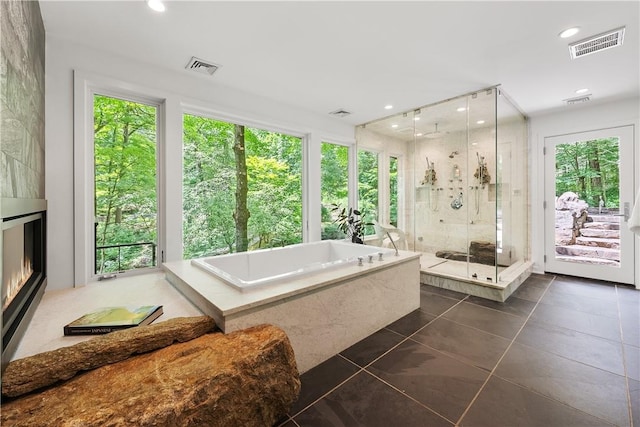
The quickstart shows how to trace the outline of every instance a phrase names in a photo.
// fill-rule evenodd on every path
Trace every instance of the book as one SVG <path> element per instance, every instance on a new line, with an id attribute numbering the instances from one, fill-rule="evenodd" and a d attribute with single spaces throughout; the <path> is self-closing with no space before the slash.
<path id="1" fill-rule="evenodd" d="M 130 307 L 121 306 L 119 307 L 107 307 L 101 308 L 86 314 L 64 326 L 64 336 L 77 335 L 93 335 L 106 334 L 115 331 L 143 325 L 149 324 L 163 314 L 163 305 L 146 305 L 148 306 Z"/>

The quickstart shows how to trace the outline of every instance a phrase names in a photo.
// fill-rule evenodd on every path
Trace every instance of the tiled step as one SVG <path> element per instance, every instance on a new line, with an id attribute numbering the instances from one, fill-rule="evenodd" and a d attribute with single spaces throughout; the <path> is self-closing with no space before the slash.
<path id="1" fill-rule="evenodd" d="M 599 265 L 620 266 L 619 262 L 613 260 L 597 258 L 582 257 L 574 256 L 568 256 L 556 255 L 556 259 L 562 261 L 576 262 L 583 263 Z"/>
<path id="2" fill-rule="evenodd" d="M 556 246 L 556 255 L 563 255 L 575 257 L 598 258 L 619 261 L 620 259 L 620 251 L 617 249 L 576 245 L 569 246 Z"/>
<path id="3" fill-rule="evenodd" d="M 577 245 L 592 247 L 598 247 L 615 249 L 619 249 L 620 243 L 620 239 L 610 238 L 586 237 L 579 237 L 575 240 Z"/>

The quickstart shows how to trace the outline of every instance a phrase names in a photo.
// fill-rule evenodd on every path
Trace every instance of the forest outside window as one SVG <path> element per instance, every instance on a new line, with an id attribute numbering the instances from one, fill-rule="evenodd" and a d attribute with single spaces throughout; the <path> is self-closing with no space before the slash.
<path id="1" fill-rule="evenodd" d="M 157 106 L 100 95 L 93 96 L 94 183 L 94 237 L 95 259 L 94 274 L 99 275 L 157 266 L 158 221 L 157 172 Z"/>
<path id="2" fill-rule="evenodd" d="M 349 147 L 347 146 L 326 142 L 322 142 L 321 147 L 321 236 L 322 240 L 333 239 L 343 239 L 347 236 L 339 230 L 337 225 L 334 221 L 336 216 L 332 212 L 333 207 L 337 205 L 343 207 L 348 206 L 348 186 L 349 178 L 348 174 L 349 164 Z"/>
<path id="3" fill-rule="evenodd" d="M 289 245 L 302 242 L 302 139 L 298 137 L 217 120 L 193 114 L 183 114 L 183 258 L 188 259 L 197 257 Z"/>
<path id="4" fill-rule="evenodd" d="M 379 217 L 379 203 L 378 174 L 379 164 L 378 153 L 363 149 L 358 149 L 358 209 L 363 213 L 365 222 L 370 222 L 377 221 Z M 375 234 L 375 230 L 373 226 L 365 226 L 365 235 L 371 235 Z"/>

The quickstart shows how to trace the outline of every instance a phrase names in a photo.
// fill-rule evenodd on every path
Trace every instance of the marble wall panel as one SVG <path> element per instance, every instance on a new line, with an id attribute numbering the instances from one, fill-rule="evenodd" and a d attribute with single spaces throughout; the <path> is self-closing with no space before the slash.
<path id="1" fill-rule="evenodd" d="M 0 2 L 0 112 L 1 116 L 0 131 L 0 144 L 2 172 L 1 197 L 12 198 L 45 198 L 44 177 L 44 123 L 45 32 L 38 1 L 7 0 Z"/>

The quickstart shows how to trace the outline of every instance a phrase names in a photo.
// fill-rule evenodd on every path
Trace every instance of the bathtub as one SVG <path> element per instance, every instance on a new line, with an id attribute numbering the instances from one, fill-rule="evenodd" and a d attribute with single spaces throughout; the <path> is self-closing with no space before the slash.
<path id="1" fill-rule="evenodd" d="M 285 331 L 293 347 L 299 371 L 303 373 L 377 331 L 420 307 L 420 254 L 404 251 L 398 253 L 388 248 L 380 248 L 337 241 L 323 241 L 201 259 L 164 262 L 165 278 L 192 303 L 204 313 L 215 319 L 217 327 L 227 334 L 264 323 L 276 325 Z M 243 282 L 247 289 L 237 288 Z M 379 260 L 379 252 L 383 252 L 383 259 Z M 361 266 L 358 257 L 364 257 Z"/>
<path id="2" fill-rule="evenodd" d="M 190 260 L 193 265 L 220 279 L 229 285 L 243 292 L 264 286 L 288 282 L 293 279 L 344 266 L 356 264 L 361 261 L 368 262 L 393 255 L 394 251 L 390 249 L 338 241 L 327 240 L 313 243 L 299 244 L 282 247 L 211 257 L 201 258 Z"/>

